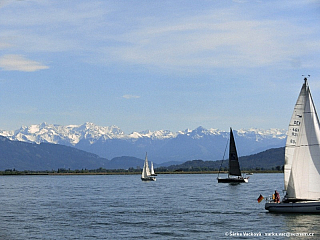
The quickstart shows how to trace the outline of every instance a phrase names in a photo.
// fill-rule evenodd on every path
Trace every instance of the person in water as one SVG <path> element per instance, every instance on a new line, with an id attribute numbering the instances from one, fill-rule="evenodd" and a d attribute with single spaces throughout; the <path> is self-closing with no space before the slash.
<path id="1" fill-rule="evenodd" d="M 279 203 L 280 203 L 280 196 L 278 192 L 276 191 L 278 190 L 275 190 L 274 197 L 274 202 Z"/>

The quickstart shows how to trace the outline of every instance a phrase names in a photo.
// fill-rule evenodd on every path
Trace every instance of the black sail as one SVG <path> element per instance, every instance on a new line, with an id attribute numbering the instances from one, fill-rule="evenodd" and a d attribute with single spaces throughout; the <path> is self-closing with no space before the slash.
<path id="1" fill-rule="evenodd" d="M 239 165 L 237 152 L 235 143 L 233 133 L 231 127 L 230 129 L 230 139 L 229 156 L 229 175 L 240 176 L 241 176 L 240 166 Z"/>

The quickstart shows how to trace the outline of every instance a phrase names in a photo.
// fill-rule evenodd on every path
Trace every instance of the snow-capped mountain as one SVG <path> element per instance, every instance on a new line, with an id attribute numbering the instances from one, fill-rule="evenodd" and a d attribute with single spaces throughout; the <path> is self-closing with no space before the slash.
<path id="1" fill-rule="evenodd" d="M 124 136 L 124 133 L 119 128 L 115 126 L 107 127 L 103 127 L 97 126 L 92 123 L 86 123 L 82 125 L 71 125 L 65 126 L 43 123 L 41 124 L 21 127 L 19 130 L 13 131 L 0 131 L 0 135 L 5 136 L 12 140 L 38 143 L 45 142 L 59 144 L 71 145 L 75 146 L 81 139 L 89 139 L 93 144 L 95 140 L 102 137 L 107 138 L 120 138 Z"/>
<path id="2" fill-rule="evenodd" d="M 44 123 L 35 125 L 21 127 L 18 131 L 0 131 L 0 135 L 7 137 L 11 140 L 38 143 L 45 142 L 73 146 L 79 149 L 94 153 L 109 159 L 120 156 L 130 156 L 142 158 L 147 150 L 149 159 L 157 163 L 171 161 L 184 161 L 197 159 L 208 160 L 217 160 L 222 159 L 227 140 L 229 136 L 229 132 L 199 127 L 193 130 L 188 129 L 183 131 L 173 132 L 166 130 L 135 132 L 126 135 L 119 127 L 115 126 L 103 127 L 88 122 L 82 125 L 72 125 L 64 126 Z M 274 147 L 281 147 L 285 145 L 286 134 L 286 130 L 276 129 L 263 130 L 259 129 L 241 129 L 239 130 L 234 130 L 238 152 L 240 156 L 256 153 Z"/>

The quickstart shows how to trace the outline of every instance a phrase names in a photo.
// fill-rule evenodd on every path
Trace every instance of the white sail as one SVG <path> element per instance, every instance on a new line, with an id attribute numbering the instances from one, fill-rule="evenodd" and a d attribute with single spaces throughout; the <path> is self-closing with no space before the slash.
<path id="1" fill-rule="evenodd" d="M 141 178 L 146 178 L 147 177 L 146 168 L 146 164 L 144 161 L 144 164 L 142 172 Z"/>
<path id="2" fill-rule="evenodd" d="M 290 198 L 311 200 L 320 199 L 320 128 L 319 121 L 312 98 L 309 87 L 307 85 L 307 80 L 305 79 L 304 89 L 305 87 L 305 95 L 304 110 L 302 114 L 300 127 L 298 136 L 297 137 L 292 159 L 291 170 L 287 187 L 287 197 Z"/>
<path id="3" fill-rule="evenodd" d="M 151 175 L 154 175 L 155 174 L 153 164 L 153 162 L 151 162 L 151 171 L 150 169 Z"/>
<path id="4" fill-rule="evenodd" d="M 305 82 L 302 87 L 299 96 L 295 105 L 294 109 L 289 125 L 287 136 L 285 151 L 285 155 L 284 176 L 284 189 L 287 190 L 287 188 L 291 171 L 292 162 L 295 148 L 297 142 L 297 138 L 299 134 L 300 130 L 303 112 L 304 110 L 306 94 L 306 82 Z"/>
<path id="5" fill-rule="evenodd" d="M 147 153 L 145 159 L 145 160 L 143 168 L 142 175 L 141 177 L 144 178 L 146 178 L 150 176 L 151 174 L 150 175 L 150 170 L 148 164 Z"/>

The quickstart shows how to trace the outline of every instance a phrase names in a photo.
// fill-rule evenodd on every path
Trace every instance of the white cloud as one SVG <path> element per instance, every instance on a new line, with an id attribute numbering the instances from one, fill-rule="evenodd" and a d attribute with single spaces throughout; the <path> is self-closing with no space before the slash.
<path id="1" fill-rule="evenodd" d="M 123 61 L 144 64 L 149 64 L 160 67 L 198 66 L 213 67 L 228 67 L 232 66 L 241 67 L 256 67 L 275 64 L 303 54 L 307 51 L 313 50 L 319 50 L 319 47 L 315 48 L 304 48 L 302 53 L 299 46 L 300 41 L 295 41 L 295 34 L 300 36 L 308 31 L 304 29 L 298 29 L 286 22 L 273 21 L 241 20 L 234 21 L 229 19 L 224 22 L 218 22 L 213 21 L 199 24 L 187 23 L 183 25 L 177 25 L 162 29 L 155 27 L 154 29 L 144 28 L 140 30 L 127 33 L 122 36 L 122 41 L 128 40 L 126 45 L 111 47 L 109 52 L 113 57 Z M 193 21 L 196 19 L 188 19 L 192 22 L 204 22 L 203 18 Z"/>
<path id="2" fill-rule="evenodd" d="M 258 3 L 252 4 L 251 9 L 247 10 L 249 0 L 234 0 L 235 3 L 189 14 L 177 14 L 171 15 L 157 12 L 152 16 L 139 15 L 136 10 L 125 11 L 124 5 L 99 2 L 95 2 L 76 4 L 63 4 L 60 8 L 59 4 L 48 2 L 36 4 L 26 3 L 30 8 L 17 12 L 18 18 L 11 14 L 4 12 L 0 18 L 1 25 L 5 26 L 0 36 L 13 36 L 9 46 L 0 43 L 0 48 L 11 47 L 14 51 L 25 52 L 43 52 L 47 53 L 56 52 L 68 52 L 79 56 L 81 60 L 90 62 L 99 61 L 109 64 L 113 62 L 122 62 L 138 64 L 160 68 L 179 69 L 193 69 L 223 67 L 246 67 L 277 66 L 286 62 L 289 66 L 291 59 L 299 59 L 307 54 L 320 51 L 316 34 L 319 28 L 311 29 L 312 25 L 299 26 L 301 16 L 296 16 L 296 21 L 281 15 L 268 17 L 264 14 L 257 14 L 260 10 L 264 13 L 268 7 L 275 7 L 267 4 Z M 277 9 L 285 7 L 285 3 L 276 5 Z M 178 3 L 175 7 L 180 10 Z M 301 18 L 302 22 L 308 21 Z"/>
<path id="3" fill-rule="evenodd" d="M 0 8 L 4 7 L 5 5 L 9 4 L 10 1 L 8 0 L 4 0 L 0 1 Z"/>
<path id="4" fill-rule="evenodd" d="M 49 67 L 42 64 L 38 62 L 31 60 L 27 59 L 21 55 L 9 54 L 7 55 L 3 55 L 0 59 L 0 66 L 3 70 L 8 71 L 15 71 L 32 72 L 44 69 L 48 69 Z"/>
<path id="5" fill-rule="evenodd" d="M 5 41 L 0 41 L 0 50 L 6 49 L 11 47 L 12 45 L 9 43 Z"/>
<path id="6" fill-rule="evenodd" d="M 136 99 L 140 98 L 140 96 L 134 95 L 123 95 L 122 97 L 126 99 Z"/>
<path id="7" fill-rule="evenodd" d="M 120 44 L 106 46 L 104 53 L 114 59 L 131 63 L 149 65 L 161 68 L 182 69 L 201 69 L 240 67 L 250 68 L 270 66 L 290 66 L 291 59 L 303 58 L 310 53 L 320 52 L 320 45 L 311 44 L 318 41 L 317 34 L 319 27 L 299 23 L 300 15 L 296 17 L 294 21 L 290 18 L 277 16 L 271 17 L 266 15 L 258 16 L 255 12 L 251 13 L 244 7 L 231 6 L 224 9 L 210 10 L 195 15 L 164 19 L 160 16 L 149 19 L 149 23 L 141 21 L 136 27 L 115 36 Z M 257 9 L 262 9 L 265 5 L 256 4 Z M 320 63 L 318 58 L 313 65 Z M 309 21 L 301 19 L 302 23 Z"/>

